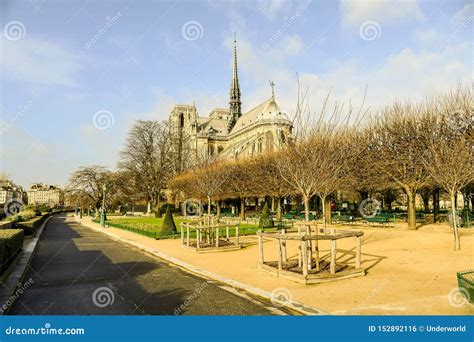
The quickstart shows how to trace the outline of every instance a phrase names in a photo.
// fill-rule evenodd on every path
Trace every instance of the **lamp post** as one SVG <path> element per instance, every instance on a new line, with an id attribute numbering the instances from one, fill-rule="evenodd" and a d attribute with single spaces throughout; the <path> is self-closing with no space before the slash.
<path id="1" fill-rule="evenodd" d="M 105 198 L 107 186 L 105 183 L 103 186 L 103 192 L 102 207 L 101 214 L 100 223 L 102 227 L 105 227 L 106 214 L 105 213 Z"/>

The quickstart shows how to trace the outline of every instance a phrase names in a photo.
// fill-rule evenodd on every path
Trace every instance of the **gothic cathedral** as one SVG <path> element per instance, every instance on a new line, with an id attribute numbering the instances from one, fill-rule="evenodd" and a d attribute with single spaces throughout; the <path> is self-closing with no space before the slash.
<path id="1" fill-rule="evenodd" d="M 266 151 L 280 148 L 292 135 L 292 123 L 286 114 L 282 112 L 276 101 L 272 82 L 272 97 L 242 115 L 241 108 L 241 95 L 239 83 L 236 40 L 234 36 L 233 61 L 233 71 L 230 92 L 229 109 L 217 108 L 212 110 L 208 117 L 200 117 L 195 106 L 177 104 L 172 108 L 169 118 L 174 134 L 180 145 L 186 144 L 196 158 L 200 157 L 222 159 L 229 159 L 249 156 Z"/>

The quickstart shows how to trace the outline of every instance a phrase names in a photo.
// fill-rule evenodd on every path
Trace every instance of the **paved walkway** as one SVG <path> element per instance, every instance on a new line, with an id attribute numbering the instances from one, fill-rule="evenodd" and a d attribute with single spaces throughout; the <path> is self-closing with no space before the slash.
<path id="1" fill-rule="evenodd" d="M 32 279 L 33 283 L 16 301 L 9 313 L 17 315 L 112 315 L 116 314 L 123 315 L 268 315 L 282 312 L 266 303 L 252 298 L 247 299 L 239 295 L 227 291 L 211 281 L 203 279 L 150 257 L 144 253 L 115 241 L 104 235 L 76 223 L 73 217 L 62 215 L 53 217 L 47 224 L 40 239 L 37 251 L 28 270 L 25 280 Z"/>

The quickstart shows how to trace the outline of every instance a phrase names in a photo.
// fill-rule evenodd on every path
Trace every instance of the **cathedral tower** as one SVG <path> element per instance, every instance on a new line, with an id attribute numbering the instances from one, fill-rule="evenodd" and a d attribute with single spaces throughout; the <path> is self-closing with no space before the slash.
<path id="1" fill-rule="evenodd" d="M 230 90 L 230 100 L 229 104 L 230 106 L 230 113 L 228 117 L 227 129 L 229 133 L 230 132 L 239 118 L 242 114 L 241 109 L 241 102 L 240 98 L 241 96 L 238 77 L 237 60 L 237 55 L 236 38 L 234 33 L 233 65 L 233 73 Z"/>

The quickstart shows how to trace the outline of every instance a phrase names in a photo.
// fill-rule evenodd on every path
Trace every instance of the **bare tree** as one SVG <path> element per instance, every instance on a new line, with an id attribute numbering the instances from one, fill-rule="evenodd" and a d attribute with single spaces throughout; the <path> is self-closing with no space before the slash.
<path id="1" fill-rule="evenodd" d="M 81 167 L 70 175 L 67 191 L 71 198 L 75 198 L 81 201 L 85 201 L 86 197 L 90 202 L 95 208 L 97 213 L 102 204 L 103 199 L 110 193 L 116 181 L 115 174 L 103 166 L 97 165 L 86 167 Z"/>
<path id="2" fill-rule="evenodd" d="M 381 115 L 373 117 L 373 121 L 366 134 L 367 140 L 367 158 L 365 162 L 372 166 L 372 171 L 378 174 L 384 184 L 395 184 L 406 192 L 408 200 L 408 229 L 416 229 L 415 197 L 418 190 L 424 186 L 429 179 L 429 175 L 420 158 L 426 147 L 422 142 L 423 131 L 422 133 L 419 119 L 422 108 L 419 104 L 406 103 L 396 103 L 385 108 Z"/>
<path id="3" fill-rule="evenodd" d="M 281 220 L 281 202 L 284 195 L 289 195 L 292 191 L 285 180 L 281 176 L 276 165 L 276 160 L 278 157 L 278 153 L 267 153 L 269 154 L 260 155 L 248 161 L 249 165 L 249 175 L 251 183 L 251 187 L 255 190 L 251 191 L 260 196 L 272 196 L 276 202 L 276 218 Z"/>
<path id="4" fill-rule="evenodd" d="M 327 196 L 341 185 L 340 181 L 343 174 L 349 172 L 348 165 L 349 165 L 345 148 L 350 146 L 346 137 L 353 109 L 350 104 L 346 109 L 343 104 L 337 102 L 331 109 L 328 104 L 330 93 L 325 97 L 319 114 L 314 115 L 309 108 L 307 97 L 307 92 L 298 91 L 298 97 L 294 122 L 296 131 L 295 139 L 290 142 L 276 160 L 276 165 L 282 178 L 288 183 L 291 188 L 302 196 L 305 210 L 305 218 L 308 222 L 310 213 L 309 206 L 311 197 L 318 194 L 323 201 L 323 207 L 324 215 L 327 207 L 324 203 Z M 357 126 L 360 121 L 363 105 L 362 104 L 352 125 Z M 326 224 L 326 214 L 323 220 Z"/>
<path id="5" fill-rule="evenodd" d="M 159 206 L 160 198 L 167 186 L 173 170 L 169 124 L 156 121 L 137 121 L 132 127 L 130 131 L 124 149 L 120 152 L 121 158 L 118 165 L 119 169 L 124 175 L 128 175 L 128 181 L 135 194 L 143 197 L 148 202 L 148 213 L 153 208 Z"/>
<path id="6" fill-rule="evenodd" d="M 257 191 L 255 187 L 255 180 L 252 176 L 252 166 L 248 159 L 242 159 L 228 165 L 227 168 L 229 176 L 230 176 L 227 181 L 227 198 L 236 198 L 240 199 L 240 217 L 242 220 L 245 219 L 245 202 L 248 197 L 257 195 Z"/>
<path id="7" fill-rule="evenodd" d="M 474 181 L 474 106 L 472 100 L 472 91 L 469 87 L 464 88 L 460 87 L 443 97 L 429 102 L 422 120 L 424 136 L 423 144 L 427 146 L 426 153 L 421 155 L 421 160 L 436 184 L 442 188 L 449 194 L 451 202 L 451 213 L 454 237 L 454 250 L 460 250 L 460 237 L 456 215 L 456 200 L 457 193 Z"/>

